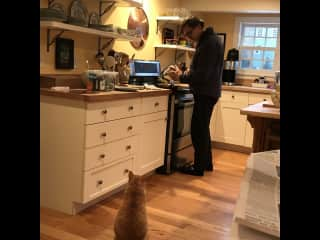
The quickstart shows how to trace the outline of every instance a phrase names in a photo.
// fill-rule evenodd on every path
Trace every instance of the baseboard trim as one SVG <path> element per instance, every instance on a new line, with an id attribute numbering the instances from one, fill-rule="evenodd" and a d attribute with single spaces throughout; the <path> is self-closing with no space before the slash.
<path id="1" fill-rule="evenodd" d="M 247 147 L 233 144 L 226 143 L 213 141 L 212 143 L 212 147 L 220 149 L 228 150 L 233 151 L 244 153 L 250 153 L 252 152 L 252 148 Z"/>

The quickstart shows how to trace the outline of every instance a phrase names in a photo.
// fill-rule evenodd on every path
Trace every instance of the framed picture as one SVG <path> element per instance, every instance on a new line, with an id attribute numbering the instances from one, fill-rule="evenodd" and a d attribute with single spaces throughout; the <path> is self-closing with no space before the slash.
<path id="1" fill-rule="evenodd" d="M 221 40 L 223 44 L 223 47 L 225 53 L 226 36 L 226 33 L 217 33 L 218 36 Z"/>
<path id="2" fill-rule="evenodd" d="M 70 39 L 58 38 L 56 39 L 55 58 L 55 65 L 56 69 L 73 69 L 74 67 L 74 40 Z"/>

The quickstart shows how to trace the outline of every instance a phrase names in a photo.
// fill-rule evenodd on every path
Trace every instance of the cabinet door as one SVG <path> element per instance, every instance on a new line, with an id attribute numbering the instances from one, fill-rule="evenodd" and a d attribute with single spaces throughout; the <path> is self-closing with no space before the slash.
<path id="1" fill-rule="evenodd" d="M 167 111 L 160 112 L 143 116 L 142 117 L 143 125 L 141 134 L 140 139 L 140 145 L 138 158 L 135 165 L 136 172 L 142 175 L 153 170 L 158 167 L 163 165 L 164 161 L 165 137 L 166 133 L 167 117 L 167 113 Z"/>
<path id="2" fill-rule="evenodd" d="M 214 107 L 210 122 L 209 129 L 210 127 L 210 133 L 211 141 L 214 141 L 215 139 L 215 130 L 217 118 L 217 114 L 218 110 L 217 110 L 219 107 L 220 101 L 218 101 Z"/>
<path id="3" fill-rule="evenodd" d="M 245 145 L 246 147 L 250 147 L 251 149 L 253 142 L 253 128 L 252 128 L 250 123 L 248 122 L 250 121 L 246 121 L 246 126 L 245 141 Z"/>
<path id="4" fill-rule="evenodd" d="M 216 123 L 214 131 L 214 140 L 217 141 L 222 142 L 239 145 L 244 145 L 245 139 L 246 115 L 240 115 L 240 109 L 248 105 L 247 104 L 239 103 L 235 103 L 225 102 L 221 101 L 217 110 Z"/>

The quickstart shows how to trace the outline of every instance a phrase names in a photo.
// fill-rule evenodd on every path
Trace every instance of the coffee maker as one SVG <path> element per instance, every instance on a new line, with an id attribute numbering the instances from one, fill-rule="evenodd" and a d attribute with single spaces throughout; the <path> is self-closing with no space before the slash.
<path id="1" fill-rule="evenodd" d="M 223 71 L 222 80 L 224 85 L 235 85 L 236 71 L 238 67 L 239 56 L 239 52 L 237 49 L 233 48 L 228 51 L 227 58 L 224 62 L 224 67 Z"/>

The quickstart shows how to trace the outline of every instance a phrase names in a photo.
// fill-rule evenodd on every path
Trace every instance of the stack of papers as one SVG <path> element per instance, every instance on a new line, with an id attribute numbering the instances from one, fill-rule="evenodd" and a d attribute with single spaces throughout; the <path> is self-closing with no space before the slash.
<path id="1" fill-rule="evenodd" d="M 268 239 L 280 239 L 280 176 L 279 172 L 280 166 L 280 150 L 277 150 L 251 154 L 248 160 L 247 166 L 240 188 L 240 192 L 236 207 L 234 214 L 234 220 L 232 228 L 232 239 L 247 239 L 261 240 Z"/>

